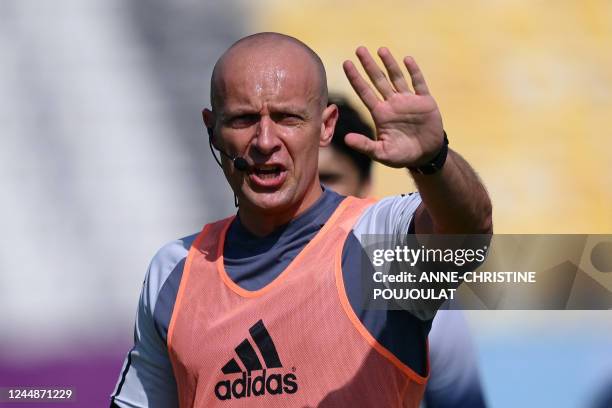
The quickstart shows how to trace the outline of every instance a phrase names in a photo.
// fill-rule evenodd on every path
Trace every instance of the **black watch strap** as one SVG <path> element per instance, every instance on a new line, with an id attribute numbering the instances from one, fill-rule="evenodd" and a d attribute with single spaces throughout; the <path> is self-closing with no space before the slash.
<path id="1" fill-rule="evenodd" d="M 443 145 L 439 151 L 433 159 L 428 163 L 418 167 L 410 167 L 409 170 L 420 174 L 427 175 L 433 174 L 439 171 L 445 164 L 448 153 L 448 146 L 449 142 L 445 130 L 444 133 L 444 138 Z"/>

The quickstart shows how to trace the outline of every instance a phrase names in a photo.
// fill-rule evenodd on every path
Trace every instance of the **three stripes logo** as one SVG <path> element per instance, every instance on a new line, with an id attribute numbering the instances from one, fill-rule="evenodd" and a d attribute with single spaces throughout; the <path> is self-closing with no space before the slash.
<path id="1" fill-rule="evenodd" d="M 228 375 L 241 373 L 241 376 L 232 380 L 228 379 L 219 381 L 215 387 L 215 395 L 220 400 L 238 399 L 246 397 L 254 397 L 261 396 L 267 393 L 271 395 L 292 394 L 298 391 L 297 376 L 293 373 L 269 373 L 269 370 L 275 371 L 283 367 L 274 343 L 261 319 L 249 328 L 249 333 L 263 360 L 265 368 L 262 364 L 256 352 L 248 338 L 244 339 L 235 349 L 238 358 L 245 369 L 243 372 L 235 358 L 231 358 L 221 369 L 223 374 Z M 252 371 L 262 371 L 260 375 L 251 375 Z"/>

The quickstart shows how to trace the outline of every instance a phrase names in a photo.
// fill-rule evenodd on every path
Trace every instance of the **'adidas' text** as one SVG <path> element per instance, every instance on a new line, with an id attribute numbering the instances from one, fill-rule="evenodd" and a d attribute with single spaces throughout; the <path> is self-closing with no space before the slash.
<path id="1" fill-rule="evenodd" d="M 295 374 L 291 373 L 284 374 L 278 373 L 267 375 L 267 371 L 265 368 L 260 375 L 252 377 L 250 372 L 242 372 L 242 376 L 231 381 L 229 379 L 220 381 L 215 385 L 215 395 L 220 400 L 227 400 L 233 398 L 237 399 L 246 397 L 266 395 L 266 392 L 272 395 L 283 394 L 294 394 L 298 389 L 297 378 Z"/>
<path id="2" fill-rule="evenodd" d="M 249 328 L 250 336 L 261 355 L 265 366 L 261 362 L 250 340 L 246 338 L 234 349 L 245 370 L 242 370 L 236 359 L 232 358 L 221 368 L 222 374 L 229 375 L 242 373 L 241 377 L 232 380 L 228 379 L 219 381 L 215 387 L 215 395 L 220 400 L 238 399 L 246 397 L 261 396 L 267 393 L 271 395 L 288 394 L 294 394 L 298 389 L 297 378 L 295 374 L 289 373 L 284 374 L 276 372 L 283 367 L 274 343 L 262 320 L 261 319 Z M 262 370 L 260 375 L 251 374 Z M 275 371 L 270 373 L 271 369 Z"/>

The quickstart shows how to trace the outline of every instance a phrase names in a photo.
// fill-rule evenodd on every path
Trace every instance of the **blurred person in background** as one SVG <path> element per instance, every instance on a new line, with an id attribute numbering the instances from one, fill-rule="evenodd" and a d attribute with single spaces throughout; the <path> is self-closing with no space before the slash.
<path id="1" fill-rule="evenodd" d="M 486 407 L 485 400 L 479 376 L 477 359 L 468 326 L 463 314 L 460 310 L 439 310 L 435 317 L 429 334 L 430 368 L 430 376 L 426 388 L 424 400 L 426 408 Z M 370 196 L 372 185 L 372 158 L 345 145 L 344 138 L 348 133 L 358 133 L 374 140 L 374 130 L 362 118 L 358 111 L 343 97 L 336 95 L 330 97 L 329 103 L 337 106 L 339 113 L 331 144 L 319 149 L 319 180 L 327 187 L 342 195 L 364 198 Z M 410 229 L 413 234 L 414 225 Z"/>
<path id="2" fill-rule="evenodd" d="M 136 319 L 135 344 L 126 359 L 110 404 L 121 407 L 162 406 L 353 406 L 418 407 L 428 378 L 427 335 L 432 324 L 404 310 L 364 310 L 355 299 L 355 291 L 360 280 L 359 260 L 364 249 L 358 237 L 369 232 L 404 237 L 413 223 L 415 233 L 489 233 L 493 230 L 489 196 L 469 164 L 448 147 L 440 113 L 413 58 L 404 58 L 414 92 L 388 48 L 378 49 L 390 79 L 379 69 L 366 47 L 359 47 L 356 54 L 375 88 L 367 83 L 351 61 L 344 62 L 347 78 L 372 115 L 379 138 L 375 141 L 354 133 L 344 141 L 387 166 L 409 168 L 420 192 L 378 200 L 342 196 L 321 186 L 317 169 L 319 147 L 329 145 L 339 113 L 335 105 L 328 105 L 325 67 L 314 51 L 295 38 L 275 33 L 259 33 L 239 40 L 224 53 L 215 66 L 211 80 L 211 109 L 202 112 L 211 143 L 221 154 L 221 166 L 239 204 L 237 215 L 206 225 L 201 233 L 168 243 L 153 258 L 143 286 Z"/>

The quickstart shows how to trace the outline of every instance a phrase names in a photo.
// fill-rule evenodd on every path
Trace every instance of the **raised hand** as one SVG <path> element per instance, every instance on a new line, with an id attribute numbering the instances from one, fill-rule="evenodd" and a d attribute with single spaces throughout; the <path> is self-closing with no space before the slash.
<path id="1" fill-rule="evenodd" d="M 443 130 L 442 119 L 435 100 L 430 94 L 424 78 L 418 66 L 412 57 L 405 57 L 403 61 L 409 73 L 414 92 L 410 89 L 403 72 L 388 49 L 384 47 L 377 51 L 386 69 L 388 76 L 381 70 L 365 47 L 359 47 L 356 51 L 357 57 L 378 93 L 374 89 L 362 76 L 351 61 L 345 61 L 343 67 L 346 75 L 353 88 L 371 113 L 376 129 L 377 139 L 372 140 L 363 135 L 355 133 L 347 134 L 345 140 L 347 145 L 370 156 L 375 160 L 391 167 L 417 167 L 430 161 L 443 145 Z"/>

